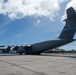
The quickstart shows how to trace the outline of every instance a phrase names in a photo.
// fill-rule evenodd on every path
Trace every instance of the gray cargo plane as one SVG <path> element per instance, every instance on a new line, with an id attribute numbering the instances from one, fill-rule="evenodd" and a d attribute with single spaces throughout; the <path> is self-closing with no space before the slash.
<path id="1" fill-rule="evenodd" d="M 53 40 L 50 40 L 42 42 L 29 45 L 25 45 L 25 46 L 22 45 L 18 46 L 18 45 L 13 48 L 15 50 L 21 55 L 23 53 L 30 55 L 33 54 L 40 54 L 40 53 L 48 50 L 51 49 L 59 47 L 72 42 L 76 40 L 76 39 L 73 39 L 74 36 L 76 31 L 76 11 L 71 7 L 67 9 L 67 19 L 63 20 L 67 23 L 66 24 L 61 33 L 59 37 Z"/>

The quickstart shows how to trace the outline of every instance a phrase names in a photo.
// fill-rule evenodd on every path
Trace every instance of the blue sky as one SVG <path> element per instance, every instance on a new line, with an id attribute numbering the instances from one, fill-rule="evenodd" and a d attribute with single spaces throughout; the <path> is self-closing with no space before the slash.
<path id="1" fill-rule="evenodd" d="M 53 39 L 58 37 L 60 34 L 64 26 L 64 24 L 61 20 L 65 14 L 65 11 L 68 7 L 73 6 L 75 9 L 76 7 L 74 4 L 73 4 L 75 0 L 60 0 L 62 1 L 58 0 L 38 0 L 40 1 L 36 0 L 17 0 L 17 3 L 15 3 L 15 0 L 1 0 L 0 3 L 1 4 L 0 9 L 0 45 L 6 45 L 10 44 L 10 45 L 14 44 L 12 45 L 21 44 L 30 44 L 39 42 Z M 62 47 L 60 48 L 71 49 L 76 49 L 76 42 L 74 42 L 72 43 Z M 41 2 L 44 5 L 42 6 L 41 7 Z M 76 36 L 74 37 L 75 39 L 76 37 Z M 48 6 L 49 8 L 46 7 Z"/>

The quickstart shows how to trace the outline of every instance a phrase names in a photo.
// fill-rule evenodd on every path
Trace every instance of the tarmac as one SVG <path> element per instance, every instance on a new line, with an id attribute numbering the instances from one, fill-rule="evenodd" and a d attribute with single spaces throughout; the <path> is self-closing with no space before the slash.
<path id="1" fill-rule="evenodd" d="M 11 54 L 13 55 L 9 54 L 1 54 L 0 57 L 0 75 L 76 75 L 76 54 L 66 54 L 62 55 L 64 54 L 59 54 L 59 56 L 55 54 L 48 54 L 50 55 L 46 54 L 43 54 L 39 56 L 35 55 L 17 55 Z"/>

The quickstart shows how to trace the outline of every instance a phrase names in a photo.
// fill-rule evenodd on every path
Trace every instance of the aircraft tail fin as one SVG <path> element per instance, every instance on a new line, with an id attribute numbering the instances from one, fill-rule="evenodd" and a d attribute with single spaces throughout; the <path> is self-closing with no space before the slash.
<path id="1" fill-rule="evenodd" d="M 67 19 L 63 20 L 67 23 L 66 24 L 61 33 L 59 37 L 60 38 L 69 39 L 73 39 L 74 36 L 76 31 L 76 14 L 75 10 L 71 7 L 67 9 Z"/>

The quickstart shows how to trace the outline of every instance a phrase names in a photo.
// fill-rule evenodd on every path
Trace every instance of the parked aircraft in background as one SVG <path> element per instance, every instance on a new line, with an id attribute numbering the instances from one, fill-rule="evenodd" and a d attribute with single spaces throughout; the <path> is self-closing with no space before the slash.
<path id="1" fill-rule="evenodd" d="M 67 19 L 63 20 L 67 23 L 66 24 L 61 33 L 59 37 L 53 40 L 44 41 L 42 42 L 29 45 L 22 45 L 12 46 L 14 47 L 13 50 L 15 50 L 21 55 L 23 53 L 25 53 L 27 55 L 28 54 L 29 55 L 36 54 L 40 54 L 40 53 L 50 49 L 56 48 L 64 45 L 72 42 L 76 40 L 72 38 L 74 37 L 76 30 L 76 11 L 71 7 L 67 9 Z"/>

